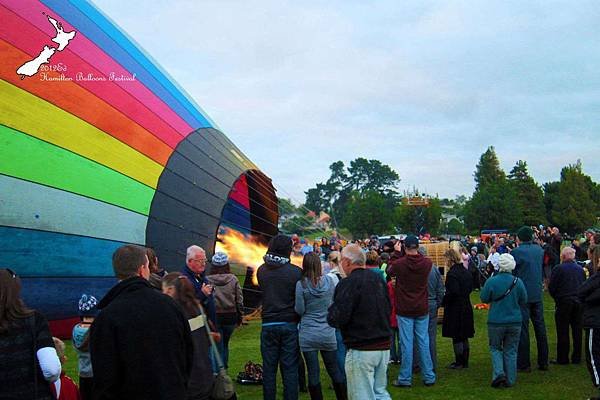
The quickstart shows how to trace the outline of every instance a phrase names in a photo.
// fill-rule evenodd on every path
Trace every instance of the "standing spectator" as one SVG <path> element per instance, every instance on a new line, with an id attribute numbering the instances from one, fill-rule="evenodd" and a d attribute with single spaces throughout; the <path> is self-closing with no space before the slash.
<path id="1" fill-rule="evenodd" d="M 593 384 L 596 389 L 600 389 L 600 370 L 598 369 L 600 365 L 600 338 L 598 334 L 600 330 L 600 273 L 598 273 L 600 266 L 600 246 L 591 246 L 588 250 L 591 259 L 592 267 L 592 274 L 590 278 L 584 282 L 578 291 L 578 297 L 583 304 L 583 324 L 586 334 L 585 342 L 587 343 L 586 350 L 586 363 L 592 379 Z M 592 400 L 600 400 L 600 395 L 589 399 Z"/>
<path id="2" fill-rule="evenodd" d="M 543 312 L 543 277 L 542 266 L 544 253 L 540 246 L 532 242 L 533 238 L 533 230 L 526 225 L 518 229 L 517 238 L 518 247 L 512 253 L 516 263 L 514 274 L 522 280 L 527 291 L 528 303 L 521 308 L 523 316 L 518 353 L 517 364 L 518 370 L 522 372 L 531 372 L 529 328 L 529 319 L 532 322 L 537 344 L 537 356 L 538 368 L 543 371 L 548 370 L 548 344 Z"/>
<path id="3" fill-rule="evenodd" d="M 186 265 L 182 271 L 183 275 L 187 277 L 193 285 L 197 297 L 207 314 L 207 317 L 214 323 L 216 323 L 216 310 L 213 293 L 214 288 L 206 278 L 206 264 L 207 260 L 205 250 L 199 246 L 193 245 L 188 247 L 186 253 Z"/>
<path id="4" fill-rule="evenodd" d="M 199 302 L 195 295 L 195 291 L 191 282 L 179 272 L 173 272 L 168 274 L 163 278 L 162 287 L 162 292 L 172 298 L 181 307 L 190 326 L 193 349 L 192 364 L 189 381 L 187 387 L 186 399 L 201 400 L 209 400 L 214 380 L 210 355 L 210 343 L 205 325 L 208 321 L 204 319 L 200 312 L 200 307 Z"/>
<path id="5" fill-rule="evenodd" d="M 428 332 L 429 320 L 428 297 L 428 279 L 432 266 L 432 261 L 418 252 L 419 240 L 416 236 L 410 235 L 404 241 L 405 256 L 400 257 L 402 246 L 401 242 L 396 243 L 394 252 L 388 270 L 388 275 L 396 280 L 396 288 L 395 295 L 398 324 L 400 331 L 400 336 L 402 360 L 398 379 L 392 385 L 400 387 L 408 387 L 412 385 L 413 347 L 414 339 L 417 338 L 417 349 L 420 360 L 421 371 L 424 383 L 428 386 L 432 386 L 436 379 L 431 358 Z"/>
<path id="6" fill-rule="evenodd" d="M 55 399 L 64 400 L 81 400 L 80 392 L 77 386 L 73 380 L 65 374 L 64 369 L 63 369 L 60 376 L 60 379 L 56 380 L 52 386 L 51 384 L 51 390 Z M 67 359 L 65 352 L 65 344 L 60 339 L 53 337 L 54 346 L 62 366 L 66 363 Z"/>
<path id="7" fill-rule="evenodd" d="M 488 316 L 488 328 L 489 344 L 492 361 L 493 374 L 491 387 L 497 388 L 513 386 L 516 382 L 517 352 L 522 320 L 521 307 L 527 303 L 527 295 L 525 287 L 521 279 L 512 275 L 516 264 L 512 254 L 505 253 L 500 256 L 499 265 L 499 274 L 487 280 L 480 295 L 481 301 L 491 304 Z"/>
<path id="8" fill-rule="evenodd" d="M 89 349 L 89 331 L 90 327 L 98 313 L 97 304 L 97 300 L 94 296 L 83 294 L 78 304 L 79 314 L 82 321 L 75 325 L 72 332 L 72 343 L 78 357 L 79 383 L 80 394 L 83 400 L 91 400 L 93 397 L 93 373 Z"/>
<path id="9" fill-rule="evenodd" d="M 366 253 L 366 269 L 371 271 L 381 278 L 385 282 L 386 280 L 384 271 L 380 269 L 379 260 L 379 255 L 375 250 L 371 250 Z"/>
<path id="10" fill-rule="evenodd" d="M 113 255 L 113 269 L 119 282 L 103 297 L 98 306 L 101 311 L 90 329 L 90 351 L 94 376 L 94 400 L 115 399 L 185 399 L 189 375 L 192 365 L 193 348 L 188 321 L 173 300 L 156 291 L 148 282 L 150 271 L 145 249 L 134 245 L 125 245 L 116 250 Z"/>
<path id="11" fill-rule="evenodd" d="M 571 357 L 571 362 L 578 365 L 581 361 L 582 337 L 582 307 L 577 296 L 577 292 L 579 288 L 585 280 L 585 273 L 582 267 L 577 264 L 575 260 L 576 253 L 574 249 L 570 247 L 564 247 L 561 253 L 561 264 L 555 267 L 552 273 L 548 289 L 555 302 L 555 320 L 557 336 L 557 364 L 568 364 L 570 347 L 569 340 L 569 328 L 571 328 L 571 334 L 573 345 L 573 351 Z"/>
<path id="12" fill-rule="evenodd" d="M 327 311 L 332 302 L 335 285 L 334 279 L 330 276 L 322 275 L 320 258 L 314 253 L 309 253 L 303 258 L 302 273 L 302 279 L 296 283 L 295 300 L 295 311 L 301 318 L 299 326 L 299 344 L 308 369 L 308 390 L 312 400 L 323 399 L 320 380 L 319 357 L 319 351 L 331 380 L 338 400 L 347 398 L 344 378 L 338 368 L 336 357 L 337 344 L 336 340 L 335 329 L 327 324 Z"/>
<path id="13" fill-rule="evenodd" d="M 498 271 L 499 263 L 499 259 L 500 253 L 497 252 L 495 246 L 491 246 L 489 254 L 487 260 L 486 259 L 488 266 L 488 273 L 490 276 L 497 271 Z"/>
<path id="14" fill-rule="evenodd" d="M 558 227 L 553 227 L 551 237 L 550 244 L 553 248 L 555 253 L 557 254 L 561 254 L 561 247 L 563 239 Z"/>
<path id="15" fill-rule="evenodd" d="M 373 399 L 392 400 L 386 388 L 387 380 L 387 366 L 389 359 L 389 352 L 391 331 L 389 321 L 389 316 L 391 309 L 385 283 L 373 273 L 365 269 L 365 256 L 359 245 L 353 244 L 344 247 L 341 256 L 341 264 L 348 277 L 339 282 L 335 290 L 333 302 L 328 312 L 327 322 L 332 326 L 341 330 L 345 345 L 348 349 L 345 366 L 349 400 L 368 400 Z"/>
<path id="16" fill-rule="evenodd" d="M 445 289 L 441 274 L 438 267 L 434 264 L 433 264 L 428 277 L 428 299 L 429 321 L 428 325 L 429 347 L 434 372 L 436 371 L 437 365 L 437 334 L 438 310 L 442 305 L 445 293 Z M 427 257 L 427 252 L 425 247 L 419 247 L 419 253 Z"/>
<path id="17" fill-rule="evenodd" d="M 61 367 L 45 317 L 36 311 L 28 309 L 20 297 L 21 281 L 14 271 L 0 268 L 0 397 L 7 399 L 18 399 L 51 400 L 52 396 L 48 382 L 53 382 L 60 378 Z"/>
<path id="18" fill-rule="evenodd" d="M 149 280 L 150 284 L 158 290 L 162 290 L 162 279 L 168 272 L 159 266 L 158 258 L 154 250 L 150 248 L 146 248 L 146 254 L 149 260 L 149 264 L 150 274 Z"/>
<path id="19" fill-rule="evenodd" d="M 328 275 L 332 277 L 336 286 L 345 276 L 344 272 L 340 265 L 340 260 L 341 256 L 340 252 L 336 251 L 332 251 L 328 257 L 330 268 Z M 345 368 L 346 348 L 343 342 L 340 330 L 336 328 L 336 339 L 337 345 L 336 356 L 338 365 L 338 369 L 342 375 L 345 383 L 346 381 Z"/>
<path id="20" fill-rule="evenodd" d="M 323 237 L 322 236 L 320 245 L 322 254 L 324 254 L 325 258 L 327 259 L 332 250 L 328 240 L 327 237 Z"/>
<path id="21" fill-rule="evenodd" d="M 237 277 L 231 272 L 227 254 L 222 252 L 218 252 L 213 255 L 211 262 L 211 269 L 207 279 L 214 288 L 214 294 L 216 313 L 216 327 L 221 336 L 221 340 L 217 344 L 218 349 L 222 359 L 225 368 L 228 369 L 229 343 L 230 339 L 236 327 L 240 326 L 242 322 L 243 299 L 242 290 Z"/>
<path id="22" fill-rule="evenodd" d="M 281 365 L 285 400 L 298 400 L 299 379 L 298 381 L 299 350 L 297 325 L 299 318 L 294 309 L 295 303 L 295 290 L 297 281 L 301 279 L 301 269 L 290 263 L 290 256 L 292 248 L 292 240 L 288 236 L 280 234 L 271 239 L 262 265 L 257 272 L 258 282 L 263 295 L 261 346 L 261 351 L 263 362 L 263 399 L 268 400 L 274 400 L 276 396 L 276 374 L 278 366 Z"/>
<path id="23" fill-rule="evenodd" d="M 474 290 L 478 291 L 481 287 L 480 282 L 480 274 L 479 270 L 480 266 L 480 260 L 478 256 L 478 252 L 477 247 L 473 246 L 470 250 L 468 265 L 468 269 L 472 276 L 473 282 L 473 286 Z"/>
<path id="24" fill-rule="evenodd" d="M 470 351 L 468 339 L 474 337 L 474 323 L 472 306 L 470 300 L 470 294 L 472 291 L 472 278 L 470 273 L 463 267 L 461 255 L 453 249 L 448 249 L 445 254 L 450 269 L 446 276 L 445 288 L 446 290 L 443 301 L 444 311 L 444 315 L 442 327 L 442 336 L 452 338 L 454 352 L 455 354 L 455 361 L 448 366 L 452 369 L 460 369 L 468 367 L 469 357 Z"/>
<path id="25" fill-rule="evenodd" d="M 395 277 L 389 280 L 387 284 L 388 288 L 388 294 L 391 304 L 390 323 L 393 333 L 391 337 L 390 356 L 389 364 L 401 364 L 400 334 L 398 325 L 398 321 L 396 313 L 395 289 L 396 281 Z"/>

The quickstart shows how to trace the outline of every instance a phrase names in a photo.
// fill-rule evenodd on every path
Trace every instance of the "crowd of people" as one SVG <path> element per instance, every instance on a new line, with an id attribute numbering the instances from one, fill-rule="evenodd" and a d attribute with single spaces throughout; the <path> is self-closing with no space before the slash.
<path id="1" fill-rule="evenodd" d="M 392 399 L 388 391 L 388 364 L 400 364 L 399 374 L 391 382 L 398 388 L 411 388 L 414 374 L 419 372 L 424 386 L 435 386 L 439 369 L 436 344 L 439 307 L 444 307 L 441 336 L 451 339 L 455 360 L 447 367 L 456 370 L 469 368 L 470 343 L 476 332 L 470 294 L 479 288 L 481 301 L 489 305 L 487 331 L 492 368 L 491 387 L 500 388 L 514 387 L 518 373 L 532 371 L 529 343 L 529 320 L 533 326 L 537 350 L 537 369 L 548 372 L 549 364 L 580 364 L 583 355 L 582 336 L 586 337 L 585 355 L 594 386 L 599 387 L 600 340 L 596 331 L 600 327 L 600 235 L 586 231 L 586 241 L 565 246 L 558 230 L 522 227 L 513 238 L 492 237 L 488 242 L 477 241 L 452 242 L 445 253 L 446 266 L 434 265 L 418 236 L 380 243 L 375 239 L 348 244 L 334 236 L 311 244 L 297 237 L 280 234 L 273 237 L 256 275 L 262 295 L 260 347 L 263 366 L 263 399 L 272 400 L 277 397 L 277 369 L 281 370 L 284 399 L 297 400 L 305 367 L 311 400 L 323 399 L 319 358 L 323 361 L 337 399 Z M 198 246 L 189 246 L 181 273 L 162 270 L 153 250 L 127 244 L 114 252 L 112 264 L 118 282 L 100 301 L 92 294 L 83 294 L 78 304 L 81 320 L 73 329 L 72 343 L 78 357 L 79 389 L 60 367 L 65 360 L 65 343 L 51 336 L 45 316 L 25 306 L 20 297 L 20 279 L 12 269 L 0 269 L 0 399 L 214 399 L 219 372 L 228 368 L 230 338 L 242 321 L 243 298 L 240 283 L 231 271 L 227 254 L 218 252 L 208 262 L 205 250 Z M 545 287 L 554 300 L 557 338 L 556 360 L 550 360 L 544 315 L 543 292 Z M 290 261 L 294 253 L 303 255 L 301 268 Z M 587 263 L 581 264 L 583 250 Z"/>

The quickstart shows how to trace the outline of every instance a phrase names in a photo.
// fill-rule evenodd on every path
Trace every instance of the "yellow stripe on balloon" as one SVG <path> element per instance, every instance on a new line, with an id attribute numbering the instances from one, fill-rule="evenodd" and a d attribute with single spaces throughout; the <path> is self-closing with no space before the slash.
<path id="1" fill-rule="evenodd" d="M 5 81 L 0 79 L 0 123 L 8 126 L 97 162 L 151 187 L 156 188 L 159 177 L 163 170 L 162 166 L 146 156 L 101 130 L 46 101 Z M 60 85 L 60 82 L 48 82 L 48 85 Z"/>

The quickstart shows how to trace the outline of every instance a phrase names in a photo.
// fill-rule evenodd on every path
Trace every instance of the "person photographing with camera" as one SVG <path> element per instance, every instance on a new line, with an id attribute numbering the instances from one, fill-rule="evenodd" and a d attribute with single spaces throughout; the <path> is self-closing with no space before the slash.
<path id="1" fill-rule="evenodd" d="M 206 267 L 207 259 L 205 250 L 199 246 L 193 245 L 186 250 L 186 266 L 183 268 L 182 273 L 186 278 L 188 278 L 194 287 L 196 296 L 205 310 L 210 321 L 216 324 L 216 308 L 213 294 L 214 290 L 214 286 L 210 283 L 206 277 Z"/>

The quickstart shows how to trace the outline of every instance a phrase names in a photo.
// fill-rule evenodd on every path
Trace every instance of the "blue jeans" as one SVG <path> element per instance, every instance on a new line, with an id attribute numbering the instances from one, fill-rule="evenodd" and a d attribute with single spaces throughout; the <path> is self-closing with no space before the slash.
<path id="1" fill-rule="evenodd" d="M 389 359 L 389 350 L 381 350 L 365 351 L 349 349 L 346 355 L 345 367 L 347 379 L 347 391 L 349 400 L 391 400 L 390 394 L 387 391 L 387 370 Z"/>
<path id="2" fill-rule="evenodd" d="M 398 379 L 398 383 L 402 385 L 412 385 L 413 349 L 413 338 L 417 339 L 417 347 L 420 359 L 421 372 L 424 383 L 430 384 L 435 382 L 436 376 L 434 372 L 430 353 L 428 328 L 429 322 L 429 314 L 419 317 L 413 318 L 397 316 L 400 329 L 400 338 L 402 357 L 401 365 Z"/>
<path id="3" fill-rule="evenodd" d="M 429 314 L 428 329 L 429 345 L 430 355 L 434 372 L 437 367 L 437 351 L 436 347 L 437 339 L 437 331 L 438 311 L 437 302 L 429 302 Z"/>
<path id="4" fill-rule="evenodd" d="M 401 360 L 400 339 L 399 330 L 398 328 L 394 328 L 392 327 L 393 332 L 390 349 L 390 359 L 393 361 L 399 361 Z"/>
<path id="5" fill-rule="evenodd" d="M 538 366 L 548 366 L 548 344 L 546 330 L 543 313 L 543 303 L 541 302 L 528 303 L 521 308 L 522 320 L 519 345 L 518 345 L 517 368 L 522 369 L 531 367 L 530 354 L 529 323 L 530 318 L 533 325 L 537 347 L 537 358 Z"/>
<path id="6" fill-rule="evenodd" d="M 346 382 L 345 366 L 346 352 L 346 348 L 342 338 L 340 330 L 336 329 L 337 353 L 336 355 L 337 359 L 338 367 L 343 377 L 343 382 Z"/>
<path id="7" fill-rule="evenodd" d="M 319 351 L 316 350 L 312 351 L 308 351 L 302 352 L 304 357 L 308 372 L 308 386 L 314 386 L 320 384 L 320 375 L 319 356 L 318 358 Z M 338 367 L 336 355 L 337 351 L 325 351 L 321 350 L 321 355 L 326 369 L 333 383 L 344 383 L 344 378 Z"/>
<path id="8" fill-rule="evenodd" d="M 283 379 L 283 392 L 285 400 L 298 400 L 298 363 L 299 349 L 297 323 L 287 323 L 282 325 L 277 325 L 263 326 L 261 333 L 261 352 L 263 364 L 263 400 L 275 400 L 277 395 L 276 390 L 276 375 L 278 366 L 280 367 Z"/>
<path id="9" fill-rule="evenodd" d="M 230 339 L 237 325 L 218 325 L 217 327 L 218 331 L 221 335 L 221 341 L 217 344 L 217 348 L 222 359 L 224 365 L 227 370 L 228 366 L 228 361 L 229 347 L 228 347 Z"/>
<path id="10" fill-rule="evenodd" d="M 502 375 L 505 376 L 510 386 L 514 385 L 516 380 L 517 356 L 517 350 L 519 343 L 520 334 L 521 330 L 521 326 L 499 325 L 488 325 L 488 330 L 489 344 L 492 361 L 492 366 L 493 372 L 492 381 Z"/>

